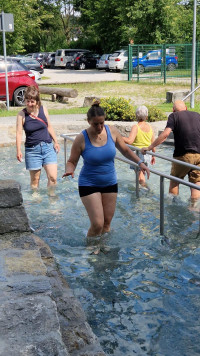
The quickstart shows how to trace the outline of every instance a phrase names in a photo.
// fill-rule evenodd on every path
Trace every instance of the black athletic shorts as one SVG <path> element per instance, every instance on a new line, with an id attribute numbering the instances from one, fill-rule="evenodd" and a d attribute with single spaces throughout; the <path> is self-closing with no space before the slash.
<path id="1" fill-rule="evenodd" d="M 117 193 L 118 191 L 118 184 L 114 184 L 114 185 L 104 187 L 90 186 L 79 186 L 79 193 L 80 197 L 81 197 L 85 196 L 90 195 L 97 192 L 104 193 Z"/>

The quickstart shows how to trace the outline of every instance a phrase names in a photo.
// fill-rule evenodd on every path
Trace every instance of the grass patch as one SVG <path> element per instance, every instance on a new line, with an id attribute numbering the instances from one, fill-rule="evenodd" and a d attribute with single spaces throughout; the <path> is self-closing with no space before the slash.
<path id="1" fill-rule="evenodd" d="M 172 112 L 173 103 L 166 103 L 166 91 L 185 89 L 190 90 L 190 83 L 169 82 L 165 84 L 155 81 L 150 82 L 142 81 L 138 83 L 135 81 L 127 82 L 129 81 L 117 81 L 115 82 L 103 82 L 81 83 L 69 84 L 49 85 L 52 87 L 57 87 L 77 89 L 79 101 L 82 103 L 85 96 L 95 96 L 100 98 L 117 97 L 117 98 L 122 97 L 130 101 L 134 108 L 140 105 L 154 106 L 158 108 L 163 112 Z M 66 104 L 65 108 L 57 109 L 59 108 L 53 108 L 49 109 L 50 115 L 63 114 L 85 114 L 89 108 L 80 107 L 77 103 L 77 107 L 68 107 Z M 16 116 L 20 109 L 21 108 L 11 108 L 10 111 L 0 110 L 0 117 L 5 116 L 5 117 Z M 195 106 L 194 111 L 200 112 L 200 95 L 198 91 L 195 92 Z M 190 103 L 189 100 L 186 104 L 190 111 Z M 45 96 L 43 93 L 41 97 Z"/>
<path id="2" fill-rule="evenodd" d="M 89 108 L 85 107 L 84 108 L 78 107 L 77 108 L 61 109 L 49 109 L 48 111 L 50 115 L 75 114 L 83 114 L 87 113 L 87 112 Z M 20 108 L 19 108 L 12 110 L 12 109 L 8 111 L 6 110 L 0 110 L 0 117 L 6 117 L 17 116 L 20 110 Z"/>

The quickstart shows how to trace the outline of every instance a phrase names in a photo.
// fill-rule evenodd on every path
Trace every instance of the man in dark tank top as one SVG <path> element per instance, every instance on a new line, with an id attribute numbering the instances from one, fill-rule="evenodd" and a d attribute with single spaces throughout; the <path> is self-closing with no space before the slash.
<path id="1" fill-rule="evenodd" d="M 193 165 L 200 166 L 200 114 L 196 112 L 187 111 L 187 108 L 183 100 L 176 100 L 173 106 L 173 112 L 169 115 L 165 130 L 161 133 L 158 137 L 150 146 L 146 148 L 142 148 L 142 152 L 144 155 L 146 151 L 149 151 L 163 142 L 164 142 L 171 132 L 173 130 L 174 138 L 174 143 L 175 147 L 173 156 L 175 159 L 189 163 Z M 183 179 L 188 174 L 189 181 L 200 186 L 200 171 L 172 162 L 171 175 Z M 175 195 L 179 195 L 179 183 L 175 181 L 171 180 L 169 188 L 169 193 Z M 200 198 L 200 191 L 191 187 L 191 199 L 195 201 Z"/>

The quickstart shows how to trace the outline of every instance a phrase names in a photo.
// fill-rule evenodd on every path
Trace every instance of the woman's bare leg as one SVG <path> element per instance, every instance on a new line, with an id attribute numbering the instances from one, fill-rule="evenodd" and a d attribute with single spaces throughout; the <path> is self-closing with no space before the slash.
<path id="1" fill-rule="evenodd" d="M 109 232 L 110 230 L 110 226 L 112 219 L 114 215 L 115 209 L 116 207 L 117 193 L 103 193 L 102 196 L 102 200 L 104 216 L 104 224 L 102 233 Z"/>
<path id="2" fill-rule="evenodd" d="M 50 165 L 45 165 L 44 168 L 46 172 L 48 180 L 47 187 L 56 185 L 57 181 L 57 164 L 48 164 Z"/>
<path id="3" fill-rule="evenodd" d="M 143 172 L 141 171 L 139 171 L 139 182 L 141 185 L 145 185 L 145 176 Z"/>
<path id="4" fill-rule="evenodd" d="M 48 192 L 50 196 L 54 196 L 55 194 L 55 189 L 57 181 L 57 164 L 48 164 L 50 165 L 45 165 L 44 168 L 46 172 L 48 180 L 47 186 L 48 188 Z"/>
<path id="5" fill-rule="evenodd" d="M 102 234 L 104 223 L 104 214 L 102 202 L 102 198 L 101 193 L 97 192 L 83 197 L 81 197 L 82 202 L 85 207 L 89 217 L 91 225 L 88 231 L 87 236 L 90 237 L 98 236 Z"/>
<path id="6" fill-rule="evenodd" d="M 28 171 L 30 172 L 30 178 L 31 180 L 30 184 L 32 189 L 37 189 L 39 187 L 39 183 L 41 171 L 41 169 L 37 170 L 32 170 Z"/>

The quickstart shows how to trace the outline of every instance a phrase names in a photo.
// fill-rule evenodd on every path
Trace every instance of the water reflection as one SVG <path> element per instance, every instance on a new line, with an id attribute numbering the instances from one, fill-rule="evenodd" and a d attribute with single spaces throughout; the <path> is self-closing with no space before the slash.
<path id="1" fill-rule="evenodd" d="M 190 192 L 188 188 L 181 188 L 181 196 L 174 202 L 168 194 L 168 181 L 165 182 L 165 238 L 159 236 L 159 178 L 152 175 L 149 181 L 150 191 L 141 190 L 139 199 L 135 198 L 134 173 L 124 163 L 117 163 L 117 170 L 119 182 L 119 195 L 111 232 L 98 241 L 97 245 L 89 244 L 86 238 L 89 223 L 87 215 L 78 196 L 77 185 L 78 171 L 74 180 L 63 180 L 59 177 L 55 200 L 47 195 L 45 176 L 42 180 L 38 196 L 33 196 L 29 188 L 29 175 L 25 170 L 23 165 L 16 162 L 14 148 L 3 148 L 0 165 L 1 179 L 16 178 L 21 184 L 25 207 L 35 232 L 49 244 L 63 272 L 75 293 L 80 300 L 93 330 L 99 337 L 102 346 L 107 354 L 118 356 L 124 355 L 179 356 L 194 356 L 200 354 L 200 348 L 197 342 L 200 330 L 198 319 L 200 308 L 199 290 L 200 286 L 200 255 L 199 216 L 198 212 L 189 210 L 189 202 Z M 61 177 L 63 172 L 63 156 L 61 151 L 58 164 L 58 176 Z M 169 174 L 170 164 L 162 164 L 157 160 L 157 167 Z M 172 149 L 167 147 L 165 154 L 170 155 Z M 98 254 L 93 253 L 98 249 Z"/>

